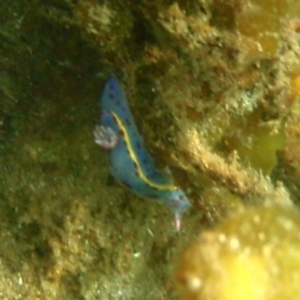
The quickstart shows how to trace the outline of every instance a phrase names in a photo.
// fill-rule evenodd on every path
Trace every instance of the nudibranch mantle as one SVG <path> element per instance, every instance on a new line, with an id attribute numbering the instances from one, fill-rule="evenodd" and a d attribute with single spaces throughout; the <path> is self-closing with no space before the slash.
<path id="1" fill-rule="evenodd" d="M 157 200 L 167 205 L 175 214 L 175 221 L 176 229 L 180 230 L 180 222 L 182 213 L 190 206 L 190 202 L 185 195 L 182 190 L 175 186 L 172 181 L 159 170 L 155 166 L 152 158 L 145 146 L 142 138 L 139 133 L 128 105 L 124 92 L 117 79 L 113 75 L 106 81 L 100 101 L 101 107 L 101 113 L 100 117 L 101 125 L 97 125 L 94 131 L 94 137 L 96 144 L 108 151 L 111 172 L 114 178 L 136 194 L 143 197 Z"/>

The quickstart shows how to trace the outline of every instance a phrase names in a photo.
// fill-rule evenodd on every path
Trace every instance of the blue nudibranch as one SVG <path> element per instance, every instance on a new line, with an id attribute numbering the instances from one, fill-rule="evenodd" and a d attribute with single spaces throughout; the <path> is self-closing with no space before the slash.
<path id="1" fill-rule="evenodd" d="M 101 99 L 101 116 L 100 114 L 101 125 L 96 126 L 94 133 L 94 137 L 96 144 L 108 151 L 111 171 L 114 178 L 128 188 L 137 195 L 148 198 L 155 199 L 167 205 L 175 214 L 175 221 L 176 229 L 180 230 L 180 222 L 182 213 L 191 205 L 185 194 L 179 188 L 175 186 L 171 180 L 155 167 L 153 160 L 145 146 L 143 140 L 138 131 L 132 115 L 129 108 L 125 95 L 117 79 L 112 75 L 105 84 Z"/>

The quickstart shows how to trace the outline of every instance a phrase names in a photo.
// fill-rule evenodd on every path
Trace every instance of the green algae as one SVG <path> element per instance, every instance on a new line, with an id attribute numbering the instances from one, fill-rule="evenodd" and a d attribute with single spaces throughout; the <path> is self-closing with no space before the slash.
<path id="1" fill-rule="evenodd" d="M 239 119 L 234 121 L 236 125 L 236 129 L 224 134 L 223 139 L 219 146 L 222 150 L 227 152 L 236 151 L 241 160 L 243 160 L 245 164 L 249 163 L 254 169 L 261 170 L 264 175 L 269 175 L 277 164 L 277 151 L 282 150 L 284 146 L 285 139 L 285 135 L 282 124 L 276 131 L 270 126 L 261 121 L 260 111 L 257 110 L 245 117 L 243 121 Z"/>

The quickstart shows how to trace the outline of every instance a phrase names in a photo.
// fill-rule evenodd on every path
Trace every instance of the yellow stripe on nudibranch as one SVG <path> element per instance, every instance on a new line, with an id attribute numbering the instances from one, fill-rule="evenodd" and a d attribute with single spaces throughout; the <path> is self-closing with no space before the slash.
<path id="1" fill-rule="evenodd" d="M 176 186 L 172 184 L 164 184 L 156 183 L 150 180 L 143 171 L 140 163 L 132 144 L 132 142 L 129 135 L 126 127 L 123 123 L 121 119 L 113 112 L 110 112 L 116 120 L 117 124 L 122 131 L 123 131 L 124 135 L 123 137 L 128 149 L 130 157 L 132 160 L 136 165 L 137 171 L 140 178 L 146 183 L 153 188 L 160 190 L 172 191 L 177 190 Z"/>

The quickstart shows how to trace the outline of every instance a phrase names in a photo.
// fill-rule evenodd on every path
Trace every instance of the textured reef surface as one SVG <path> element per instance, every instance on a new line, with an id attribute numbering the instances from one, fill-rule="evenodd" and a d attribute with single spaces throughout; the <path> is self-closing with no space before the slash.
<path id="1" fill-rule="evenodd" d="M 117 0 L 113 1 L 93 0 L 2 0 L 0 6 L 0 161 L 0 220 L 0 299 L 70 299 L 74 300 L 107 299 L 181 299 L 176 290 L 176 282 L 186 299 L 195 299 L 200 294 L 219 299 L 238 299 L 240 290 L 247 290 L 248 299 L 297 299 L 287 296 L 288 291 L 297 295 L 299 289 L 289 289 L 290 278 L 299 278 L 299 274 L 289 264 L 299 266 L 298 208 L 300 203 L 300 5 L 298 0 L 181 0 L 175 1 Z M 128 101 L 139 131 L 158 168 L 171 170 L 175 184 L 183 189 L 192 203 L 192 207 L 183 218 L 183 231 L 175 232 L 167 209 L 158 203 L 144 201 L 109 179 L 109 169 L 105 154 L 94 144 L 92 131 L 99 118 L 99 97 L 104 80 L 113 73 L 120 79 L 128 97 Z M 216 256 L 204 259 L 207 267 L 196 272 L 191 284 L 185 274 L 191 262 L 180 263 L 185 259 L 181 251 L 201 230 L 205 233 L 196 241 L 197 249 L 212 249 Z M 224 282 L 214 290 L 212 264 L 227 272 L 232 281 Z M 220 243 L 219 236 L 234 237 L 235 244 Z M 232 251 L 246 262 L 243 269 L 232 257 Z M 261 277 L 257 290 L 252 280 L 253 273 Z M 280 298 L 272 298 L 272 289 L 278 285 Z M 286 265 L 278 265 L 282 257 L 287 257 Z M 173 271 L 179 260 L 181 272 Z M 272 271 L 269 267 L 273 262 L 278 268 Z M 205 295 L 200 289 L 205 284 Z"/>

